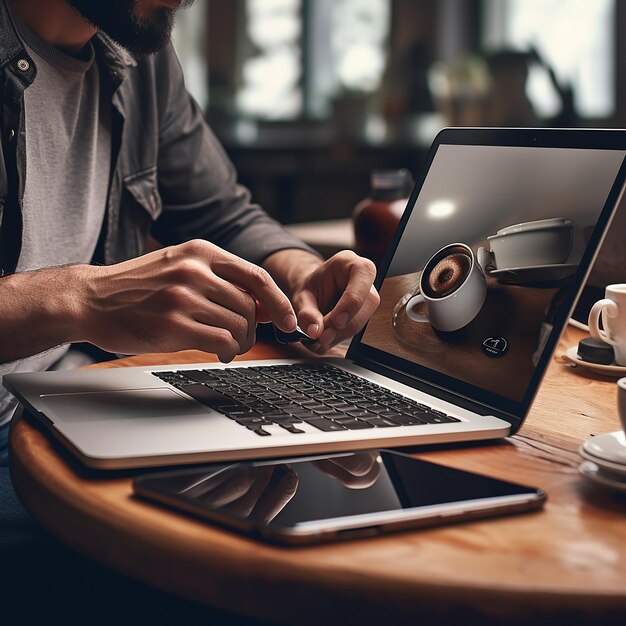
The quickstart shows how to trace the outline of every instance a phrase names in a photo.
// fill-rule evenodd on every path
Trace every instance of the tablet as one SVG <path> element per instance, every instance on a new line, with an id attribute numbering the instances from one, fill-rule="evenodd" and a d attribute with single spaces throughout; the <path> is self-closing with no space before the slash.
<path id="1" fill-rule="evenodd" d="M 301 458 L 224 464 L 138 476 L 134 481 L 134 494 L 261 540 L 284 544 L 304 544 L 377 535 L 385 532 L 429 526 L 538 509 L 545 503 L 546 495 L 541 489 L 521 485 L 424 461 L 392 450 L 376 450 Z"/>

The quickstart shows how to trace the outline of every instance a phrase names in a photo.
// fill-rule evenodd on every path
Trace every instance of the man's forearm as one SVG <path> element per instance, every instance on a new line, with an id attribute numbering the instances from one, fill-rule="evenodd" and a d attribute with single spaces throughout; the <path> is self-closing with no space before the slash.
<path id="1" fill-rule="evenodd" d="M 79 276 L 82 266 L 69 266 L 15 274 L 0 280 L 0 364 L 34 355 L 57 345 L 81 340 L 81 309 L 83 305 Z"/>

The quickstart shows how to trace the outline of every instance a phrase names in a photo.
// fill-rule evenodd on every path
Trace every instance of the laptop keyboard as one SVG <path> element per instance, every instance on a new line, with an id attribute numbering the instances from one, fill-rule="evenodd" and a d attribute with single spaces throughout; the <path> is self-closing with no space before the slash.
<path id="1" fill-rule="evenodd" d="M 305 433 L 299 426 L 305 423 L 325 432 L 458 422 L 460 420 L 333 366 L 321 363 L 215 369 L 153 372 L 153 375 L 177 388 L 206 406 L 221 413 L 260 436 L 272 435 L 264 427 L 276 424 L 292 434 Z"/>

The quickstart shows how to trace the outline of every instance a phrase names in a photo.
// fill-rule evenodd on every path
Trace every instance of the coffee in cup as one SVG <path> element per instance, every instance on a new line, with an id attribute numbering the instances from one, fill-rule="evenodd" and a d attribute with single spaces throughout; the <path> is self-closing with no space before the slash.
<path id="1" fill-rule="evenodd" d="M 464 243 L 454 243 L 443 247 L 432 256 L 426 264 L 421 274 L 419 282 L 419 293 L 411 298 L 406 305 L 406 314 L 413 322 L 430 322 L 435 329 L 446 332 L 456 331 L 470 323 L 480 311 L 485 301 L 487 288 L 484 273 L 477 261 L 471 248 Z M 414 308 L 424 302 L 428 310 L 428 317 L 417 313 Z"/>
<path id="2" fill-rule="evenodd" d="M 462 248 L 458 250 L 450 250 L 447 255 L 439 260 L 436 264 L 428 273 L 424 282 L 424 293 L 433 298 L 440 298 L 449 295 L 458 289 L 463 283 L 467 277 L 471 269 L 472 261 L 472 257 L 466 253 Z"/>
<path id="3" fill-rule="evenodd" d="M 626 284 L 614 284 L 606 287 L 605 298 L 595 303 L 591 309 L 588 322 L 590 333 L 593 338 L 603 341 L 613 346 L 615 355 L 615 360 L 618 365 L 626 365 Z M 602 330 L 599 325 L 600 317 L 602 318 Z"/>

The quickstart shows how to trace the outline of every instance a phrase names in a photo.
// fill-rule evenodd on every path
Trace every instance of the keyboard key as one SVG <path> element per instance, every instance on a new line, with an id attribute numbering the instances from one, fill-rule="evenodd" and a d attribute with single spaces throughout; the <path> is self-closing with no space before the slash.
<path id="1" fill-rule="evenodd" d="M 377 415 L 376 414 L 366 410 L 358 410 L 354 411 L 345 411 L 346 415 L 348 415 L 355 418 L 363 418 L 374 417 Z"/>
<path id="2" fill-rule="evenodd" d="M 373 428 L 374 426 L 373 424 L 357 419 L 347 419 L 345 420 L 341 420 L 337 422 L 337 423 L 346 428 L 350 430 L 357 430 Z"/>
<path id="3" fill-rule="evenodd" d="M 302 434 L 306 432 L 302 430 L 297 428 L 292 424 L 285 423 L 281 423 L 280 426 L 289 432 L 295 434 Z"/>
<path id="4" fill-rule="evenodd" d="M 321 403 L 315 402 L 304 402 L 303 404 L 302 402 L 302 407 L 307 409 L 308 410 L 315 411 L 316 409 L 327 410 L 328 408 L 327 406 Z"/>
<path id="5" fill-rule="evenodd" d="M 314 419 L 308 419 L 304 421 L 309 424 L 325 432 L 337 431 L 346 430 L 346 428 L 342 425 L 329 420 L 322 418 L 318 417 Z"/>
<path id="6" fill-rule="evenodd" d="M 383 417 L 400 425 L 418 425 L 426 423 L 414 416 L 405 415 L 399 414 L 388 414 Z"/>
<path id="7" fill-rule="evenodd" d="M 268 425 L 272 422 L 261 417 L 255 416 L 239 416 L 234 419 L 237 423 L 248 426 L 249 425 Z"/>
<path id="8" fill-rule="evenodd" d="M 223 411 L 227 415 L 236 417 L 242 415 L 240 416 L 247 415 L 249 416 L 254 415 L 259 415 L 259 413 L 242 404 L 234 408 L 230 408 Z"/>
<path id="9" fill-rule="evenodd" d="M 346 402 L 343 398 L 334 398 L 336 399 L 331 399 L 326 402 L 329 406 L 331 406 L 337 410 L 343 410 L 351 406 L 351 405 Z"/>
<path id="10" fill-rule="evenodd" d="M 335 421 L 340 419 L 344 419 L 348 417 L 345 413 L 332 411 L 329 411 L 322 416 L 326 418 L 326 419 L 330 419 Z"/>
<path id="11" fill-rule="evenodd" d="M 366 419 L 368 423 L 376 427 L 398 427 L 398 424 L 390 420 L 379 417 L 372 418 Z"/>
<path id="12" fill-rule="evenodd" d="M 261 427 L 256 425 L 246 425 L 246 429 L 247 428 L 256 434 L 260 436 L 271 436 L 271 433 L 270 433 L 266 431 Z"/>
<path id="13" fill-rule="evenodd" d="M 266 419 L 272 420 L 277 419 L 283 419 L 292 418 L 292 416 L 288 413 L 286 413 L 282 411 L 272 411 L 268 412 L 264 412 L 263 415 Z"/>
<path id="14" fill-rule="evenodd" d="M 185 370 L 184 375 L 197 382 L 203 383 L 205 382 L 214 383 L 212 382 L 218 383 L 220 382 L 220 378 L 218 374 L 214 373 L 209 370 Z"/>
<path id="15" fill-rule="evenodd" d="M 429 423 L 434 423 L 438 424 L 445 423 L 459 422 L 460 420 L 451 416 L 444 414 L 434 413 L 430 413 L 421 418 L 424 422 Z"/>
<path id="16" fill-rule="evenodd" d="M 199 383 L 189 384 L 178 385 L 176 387 L 202 404 L 211 408 L 213 408 L 229 404 L 229 398 L 219 392 Z"/>
<path id="17" fill-rule="evenodd" d="M 280 425 L 285 424 L 300 424 L 304 421 L 297 417 L 289 415 L 284 417 L 275 417 L 265 418 L 271 423 Z"/>
<path id="18" fill-rule="evenodd" d="M 316 413 L 309 411 L 301 410 L 291 413 L 294 417 L 307 421 L 311 419 L 318 419 L 322 417 Z"/>

